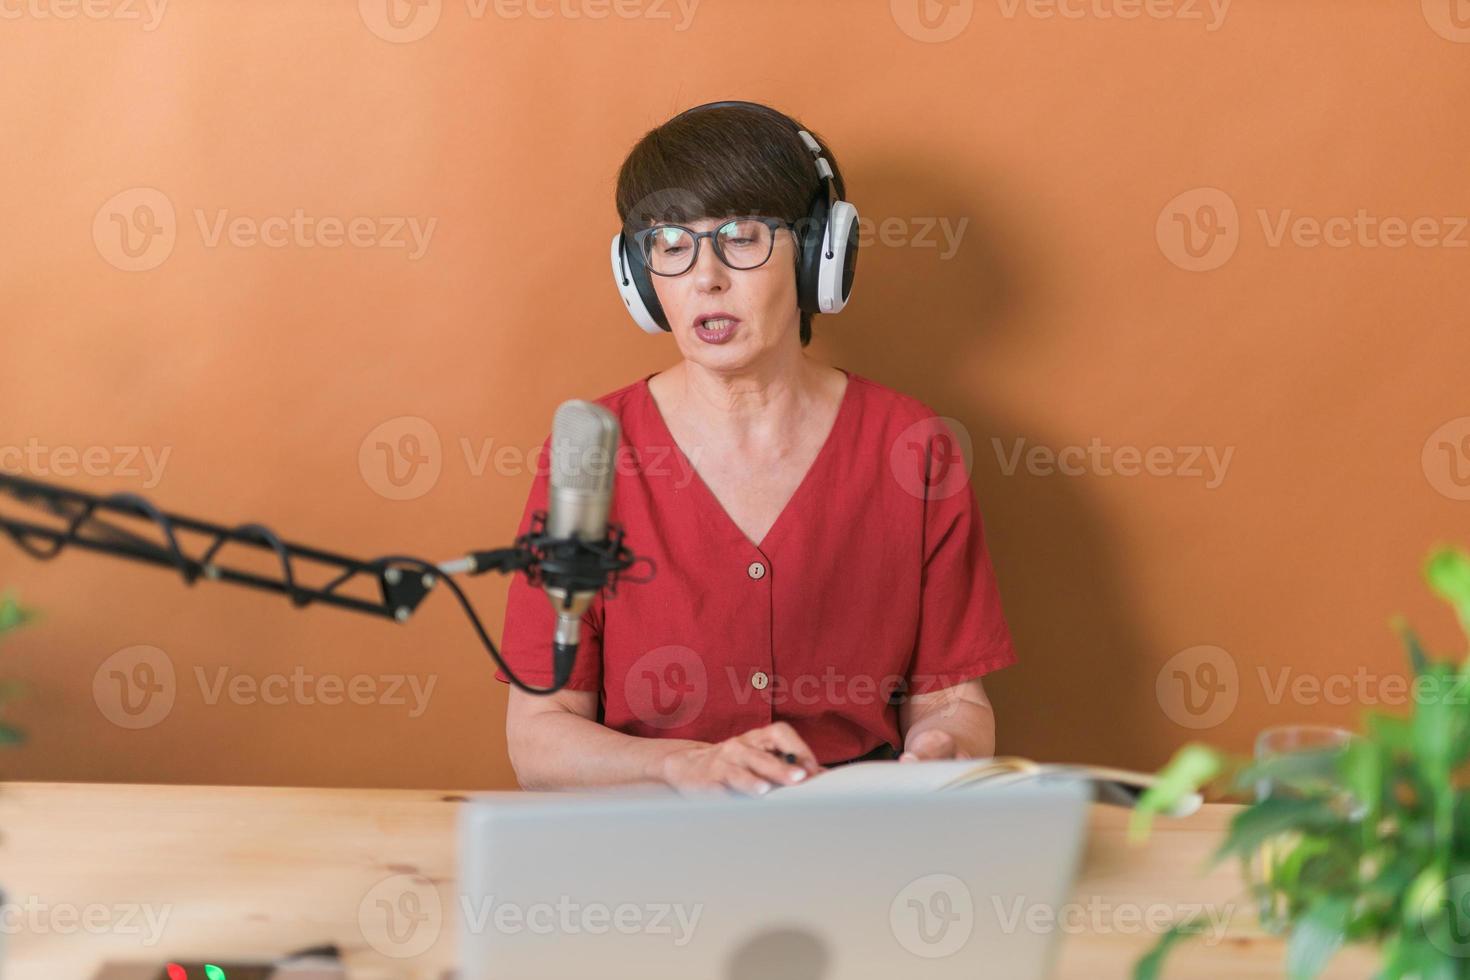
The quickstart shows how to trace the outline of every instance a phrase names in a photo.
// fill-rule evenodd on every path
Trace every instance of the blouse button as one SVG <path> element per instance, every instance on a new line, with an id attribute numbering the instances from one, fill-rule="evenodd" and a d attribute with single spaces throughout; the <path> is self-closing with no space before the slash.
<path id="1" fill-rule="evenodd" d="M 762 671 L 756 671 L 751 678 L 751 684 L 757 690 L 763 690 L 767 688 L 769 684 L 769 675 Z"/>
<path id="2" fill-rule="evenodd" d="M 758 580 L 764 577 L 766 573 L 766 568 L 760 561 L 750 562 L 747 570 L 749 577 L 754 580 Z"/>

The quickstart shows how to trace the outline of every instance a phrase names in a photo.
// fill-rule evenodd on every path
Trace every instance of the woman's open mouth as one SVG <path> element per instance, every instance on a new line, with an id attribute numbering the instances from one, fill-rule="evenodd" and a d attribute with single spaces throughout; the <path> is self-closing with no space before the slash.
<path id="1" fill-rule="evenodd" d="M 741 321 L 736 318 L 721 314 L 700 316 L 695 322 L 695 333 L 703 341 L 713 344 L 722 344 L 728 342 L 735 334 Z"/>

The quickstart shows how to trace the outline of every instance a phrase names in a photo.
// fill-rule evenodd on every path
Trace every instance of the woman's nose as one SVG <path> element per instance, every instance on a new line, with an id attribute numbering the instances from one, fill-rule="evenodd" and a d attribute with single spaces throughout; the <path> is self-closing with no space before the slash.
<path id="1" fill-rule="evenodd" d="M 717 292 L 727 288 L 729 281 L 729 270 L 719 258 L 711 240 L 703 241 L 693 270 L 694 282 L 697 289 L 703 292 Z"/>

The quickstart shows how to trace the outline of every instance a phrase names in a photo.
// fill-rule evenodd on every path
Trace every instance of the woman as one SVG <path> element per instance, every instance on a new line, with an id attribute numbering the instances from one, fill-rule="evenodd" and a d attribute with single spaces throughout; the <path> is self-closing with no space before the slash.
<path id="1" fill-rule="evenodd" d="M 584 618 L 577 665 L 566 688 L 546 698 L 510 690 L 507 723 L 509 755 L 522 787 L 542 789 L 658 781 L 685 793 L 718 789 L 756 796 L 843 762 L 899 755 L 899 760 L 985 757 L 994 751 L 994 716 L 980 678 L 1016 661 L 969 480 L 946 428 L 923 403 L 806 356 L 814 304 L 798 287 L 809 216 L 844 185 L 824 141 L 805 143 L 795 120 L 750 103 L 716 103 L 683 113 L 644 136 L 621 167 L 616 197 L 626 236 L 656 293 L 657 319 L 673 336 L 681 361 L 598 400 L 621 420 L 622 438 L 612 512 L 634 550 L 657 563 L 653 581 L 598 595 Z M 517 577 L 510 586 L 502 653 L 525 683 L 548 684 L 553 614 L 546 596 Z M 536 478 L 522 523 L 547 505 L 545 469 Z M 830 164 L 833 179 L 821 182 L 821 157 Z"/>

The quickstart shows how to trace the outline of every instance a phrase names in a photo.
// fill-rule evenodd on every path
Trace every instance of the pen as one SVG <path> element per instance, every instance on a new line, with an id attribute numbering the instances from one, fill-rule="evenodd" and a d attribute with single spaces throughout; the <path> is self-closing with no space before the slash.
<path id="1" fill-rule="evenodd" d="M 782 759 L 789 764 L 797 764 L 799 758 L 793 753 L 784 751 L 774 748 L 768 749 L 768 751 L 777 757 Z"/>

